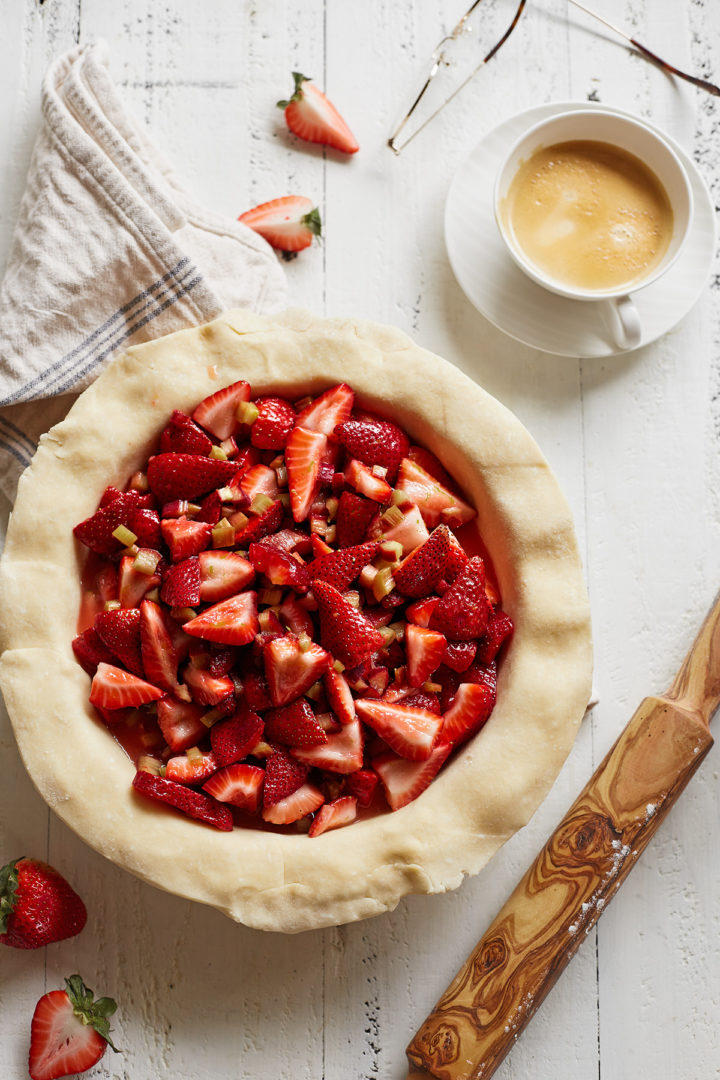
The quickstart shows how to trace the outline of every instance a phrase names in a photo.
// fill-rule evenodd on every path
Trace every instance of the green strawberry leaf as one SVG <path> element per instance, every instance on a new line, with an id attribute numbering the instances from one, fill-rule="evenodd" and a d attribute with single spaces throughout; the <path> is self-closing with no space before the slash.
<path id="1" fill-rule="evenodd" d="M 17 864 L 22 859 L 16 859 L 3 866 L 0 870 L 0 934 L 6 933 L 8 920 L 15 908 L 18 898 L 17 894 L 18 882 Z"/>
<path id="2" fill-rule="evenodd" d="M 120 1052 L 113 1042 L 110 1036 L 110 1026 L 108 1018 L 117 1010 L 117 1004 L 112 998 L 103 997 L 94 1002 L 93 990 L 86 987 L 81 977 L 76 974 L 66 979 L 66 991 L 73 1008 L 74 1015 L 85 1025 L 92 1026 L 97 1033 L 107 1042 L 114 1052 Z"/>

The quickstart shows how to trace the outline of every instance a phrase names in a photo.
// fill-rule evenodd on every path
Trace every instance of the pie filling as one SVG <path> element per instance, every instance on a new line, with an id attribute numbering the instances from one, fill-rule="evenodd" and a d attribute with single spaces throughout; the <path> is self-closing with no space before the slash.
<path id="1" fill-rule="evenodd" d="M 135 791 L 220 830 L 252 826 L 294 828 L 315 836 L 369 814 L 399 809 L 423 793 L 452 753 L 485 725 L 496 701 L 496 657 L 514 629 L 503 611 L 475 527 L 476 514 L 438 459 L 391 421 L 362 411 L 346 383 L 293 404 L 277 396 L 251 396 L 251 385 L 240 380 L 202 400 L 190 416 L 175 410 L 161 434 L 156 453 L 124 489 L 106 488 L 96 512 L 73 529 L 77 539 L 88 548 L 75 656 L 92 678 L 90 703 L 135 763 Z"/>

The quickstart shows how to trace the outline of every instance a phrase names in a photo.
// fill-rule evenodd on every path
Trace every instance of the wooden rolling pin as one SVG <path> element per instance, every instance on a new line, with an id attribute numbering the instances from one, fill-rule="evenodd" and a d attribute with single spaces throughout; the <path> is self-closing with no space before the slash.
<path id="1" fill-rule="evenodd" d="M 713 743 L 708 724 L 720 701 L 720 600 L 718 596 L 668 693 L 663 696 L 645 698 L 620 737 L 576 800 L 461 970 L 407 1047 L 410 1080 L 432 1077 L 442 1080 L 489 1080 L 617 891 Z"/>

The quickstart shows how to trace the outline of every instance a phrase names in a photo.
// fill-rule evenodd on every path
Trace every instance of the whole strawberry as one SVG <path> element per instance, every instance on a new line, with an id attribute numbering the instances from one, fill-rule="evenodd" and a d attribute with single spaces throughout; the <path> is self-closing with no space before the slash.
<path id="1" fill-rule="evenodd" d="M 87 913 L 84 903 L 67 882 L 55 869 L 41 861 L 28 858 L 23 858 L 10 862 L 0 869 L 0 943 L 22 949 L 40 948 L 46 945 L 78 934 L 86 924 Z"/>
<path id="2" fill-rule="evenodd" d="M 45 994 L 37 1003 L 32 1020 L 28 1066 L 31 1080 L 51 1080 L 86 1071 L 101 1059 L 109 1045 L 117 1053 L 110 1036 L 109 1017 L 117 1010 L 114 999 L 104 997 L 94 1000 L 93 991 L 87 988 L 79 975 L 74 975 L 65 980 L 67 990 L 55 990 Z"/>

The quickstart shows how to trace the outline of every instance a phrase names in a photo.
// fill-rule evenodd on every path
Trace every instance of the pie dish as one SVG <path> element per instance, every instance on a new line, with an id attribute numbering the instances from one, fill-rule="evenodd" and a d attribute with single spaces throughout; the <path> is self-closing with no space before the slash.
<path id="1" fill-rule="evenodd" d="M 292 932 L 353 921 L 392 909 L 404 894 L 448 891 L 483 866 L 502 843 L 527 821 L 552 784 L 571 746 L 590 693 L 591 659 L 589 610 L 571 518 L 557 484 L 533 439 L 507 410 L 449 364 L 416 346 L 398 330 L 355 320 L 322 320 L 301 311 L 268 318 L 232 311 L 212 323 L 139 346 L 118 357 L 44 440 L 20 487 L 0 571 L 4 601 L 0 681 L 25 765 L 45 801 L 86 841 L 116 863 L 163 889 L 215 906 L 233 918 L 257 928 Z M 341 829 L 315 838 L 245 828 L 217 834 L 136 797 L 130 786 L 134 768 L 122 749 L 94 719 L 88 701 L 89 679 L 71 654 L 81 591 L 80 554 L 72 526 L 93 514 L 106 484 L 122 485 L 144 463 L 173 408 L 191 410 L 200 399 L 239 378 L 248 379 L 256 393 L 276 392 L 295 399 L 345 381 L 353 386 L 364 407 L 392 419 L 441 459 L 478 511 L 478 528 L 493 564 L 504 606 L 515 623 L 515 636 L 498 674 L 498 701 L 489 724 L 456 755 L 421 797 L 398 811 L 354 822 L 351 845 Z"/>

